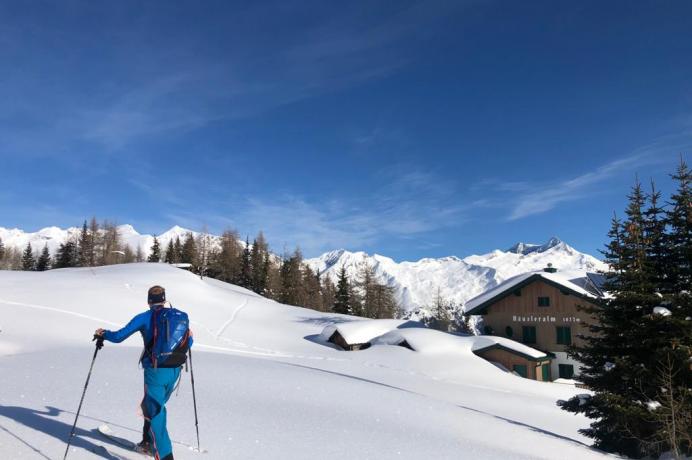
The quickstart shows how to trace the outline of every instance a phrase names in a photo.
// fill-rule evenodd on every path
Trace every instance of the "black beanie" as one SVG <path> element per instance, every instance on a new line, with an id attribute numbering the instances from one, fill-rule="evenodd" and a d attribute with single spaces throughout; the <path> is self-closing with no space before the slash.
<path id="1" fill-rule="evenodd" d="M 166 299 L 165 294 L 165 289 L 162 287 L 157 285 L 150 288 L 148 292 L 148 304 L 157 304 L 164 303 Z"/>

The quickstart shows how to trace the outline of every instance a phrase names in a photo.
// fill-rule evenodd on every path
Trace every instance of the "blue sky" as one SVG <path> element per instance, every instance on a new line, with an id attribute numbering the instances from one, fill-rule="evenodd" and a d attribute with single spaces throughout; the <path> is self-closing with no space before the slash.
<path id="1" fill-rule="evenodd" d="M 554 234 L 581 250 L 594 253 L 603 246 L 611 214 L 624 208 L 624 197 L 636 174 L 644 181 L 653 178 L 664 191 L 672 187 L 667 176 L 683 152 L 689 163 L 692 143 L 692 5 L 688 2 L 495 2 L 491 1 L 307 2 L 2 2 L 0 9 L 0 226 L 34 230 L 48 225 L 73 226 L 92 215 L 134 225 L 141 232 L 158 233 L 175 224 L 218 232 L 229 226 L 251 236 L 262 228 L 276 252 L 299 245 L 308 257 L 339 247 L 385 254 L 399 260 L 485 252 L 521 241 L 543 242 Z"/>

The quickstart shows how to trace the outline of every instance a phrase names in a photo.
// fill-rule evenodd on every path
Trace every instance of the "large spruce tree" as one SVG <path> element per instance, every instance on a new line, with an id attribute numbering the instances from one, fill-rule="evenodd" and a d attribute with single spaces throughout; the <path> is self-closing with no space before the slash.
<path id="1" fill-rule="evenodd" d="M 684 434 L 692 429 L 689 418 L 679 415 L 691 412 L 692 403 L 689 384 L 692 379 L 689 365 L 692 328 L 689 291 L 671 289 L 672 272 L 682 272 L 685 264 L 680 261 L 663 263 L 664 259 L 671 260 L 669 242 L 678 238 L 670 221 L 661 222 L 660 194 L 652 187 L 652 192 L 646 197 L 637 181 L 629 194 L 625 221 L 613 218 L 604 255 L 610 267 L 604 287 L 608 294 L 596 307 L 586 309 L 593 318 L 585 325 L 591 334 L 580 336 L 582 343 L 575 343 L 570 350 L 570 355 L 582 364 L 580 380 L 595 393 L 590 397 L 579 396 L 559 403 L 565 410 L 584 414 L 595 421 L 581 433 L 594 439 L 594 445 L 600 449 L 633 457 L 659 454 L 668 450 L 689 452 L 690 445 Z M 677 434 L 670 437 L 671 425 Z M 673 399 L 665 404 L 666 394 Z"/>

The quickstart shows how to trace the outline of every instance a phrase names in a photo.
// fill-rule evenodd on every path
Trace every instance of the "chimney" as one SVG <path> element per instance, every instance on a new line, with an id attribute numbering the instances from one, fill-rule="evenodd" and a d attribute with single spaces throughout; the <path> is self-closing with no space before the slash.
<path id="1" fill-rule="evenodd" d="M 557 269 L 552 266 L 552 263 L 548 263 L 547 265 L 548 266 L 544 268 L 543 271 L 549 273 L 553 273 L 557 272 Z"/>

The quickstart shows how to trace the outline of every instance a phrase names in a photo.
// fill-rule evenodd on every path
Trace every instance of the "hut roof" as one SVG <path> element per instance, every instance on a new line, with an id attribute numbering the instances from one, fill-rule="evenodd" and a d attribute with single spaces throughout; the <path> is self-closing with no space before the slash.
<path id="1" fill-rule="evenodd" d="M 590 285 L 589 279 L 584 272 L 565 271 L 561 272 L 551 273 L 543 271 L 532 271 L 508 279 L 465 303 L 465 314 L 479 314 L 484 308 L 510 294 L 515 290 L 531 283 L 537 280 L 542 280 L 561 289 L 567 290 L 573 294 L 584 298 L 595 299 L 600 296 L 593 290 L 587 290 Z"/>

